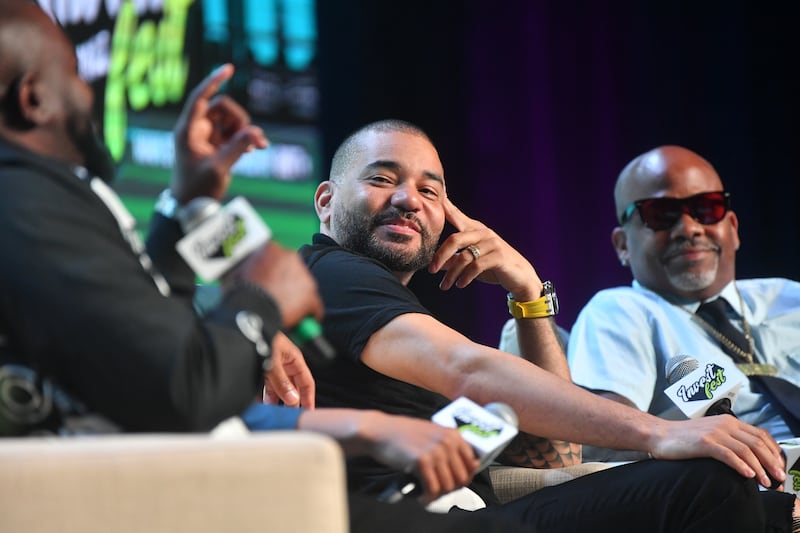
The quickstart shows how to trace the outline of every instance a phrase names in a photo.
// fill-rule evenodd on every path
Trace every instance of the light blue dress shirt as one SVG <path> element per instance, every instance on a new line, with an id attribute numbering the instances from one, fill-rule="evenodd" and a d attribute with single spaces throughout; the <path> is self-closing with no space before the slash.
<path id="1" fill-rule="evenodd" d="M 733 367 L 730 357 L 722 351 L 718 342 L 700 323 L 694 314 L 701 302 L 672 302 L 634 282 L 631 287 L 617 287 L 598 292 L 582 310 L 570 333 L 568 348 L 568 359 L 574 382 L 589 389 L 610 391 L 628 398 L 640 409 L 665 418 L 679 418 L 683 416 L 662 391 L 668 386 L 664 366 L 674 355 L 685 354 L 695 358 L 701 363 L 715 362 L 729 368 Z M 775 364 L 780 376 L 800 387 L 800 283 L 780 278 L 740 280 L 728 284 L 720 294 L 736 312 L 730 316 L 734 325 L 743 329 L 737 287 L 743 299 L 744 315 L 753 336 L 756 362 Z M 744 383 L 732 408 L 741 420 L 768 430 L 777 441 L 794 436 L 774 408 L 758 393 L 753 391 L 744 375 L 735 370 L 731 379 L 741 379 Z"/>

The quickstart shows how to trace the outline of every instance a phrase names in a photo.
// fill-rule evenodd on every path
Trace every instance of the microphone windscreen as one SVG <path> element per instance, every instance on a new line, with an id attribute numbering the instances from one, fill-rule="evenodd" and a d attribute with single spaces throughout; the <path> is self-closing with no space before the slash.
<path id="1" fill-rule="evenodd" d="M 217 200 L 209 197 L 197 197 L 192 200 L 181 209 L 177 210 L 175 218 L 179 221 L 184 233 L 189 233 L 218 212 L 222 208 Z"/>
<path id="2" fill-rule="evenodd" d="M 666 363 L 665 368 L 666 381 L 670 385 L 675 383 L 695 370 L 699 368 L 699 362 L 694 357 L 684 354 L 680 354 L 673 357 Z"/>

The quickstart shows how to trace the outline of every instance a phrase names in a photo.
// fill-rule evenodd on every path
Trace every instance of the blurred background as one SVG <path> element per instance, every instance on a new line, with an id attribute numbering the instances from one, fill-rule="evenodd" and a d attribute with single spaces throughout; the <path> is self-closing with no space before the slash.
<path id="1" fill-rule="evenodd" d="M 630 283 L 630 273 L 618 264 L 609 239 L 615 220 L 612 192 L 618 171 L 633 157 L 660 144 L 679 144 L 698 152 L 716 167 L 732 196 L 740 224 L 739 277 L 783 276 L 796 279 L 800 267 L 797 158 L 800 81 L 797 65 L 799 17 L 761 3 L 738 1 L 719 2 L 602 0 L 421 1 L 325 0 L 39 0 L 75 40 L 82 74 L 96 86 L 98 119 L 121 169 L 116 188 L 145 228 L 156 195 L 168 184 L 172 153 L 170 131 L 188 89 L 219 63 L 231 60 L 239 70 L 225 90 L 248 108 L 273 142 L 269 150 L 248 155 L 236 169 L 232 194 L 247 194 L 284 244 L 297 248 L 319 227 L 312 206 L 313 189 L 327 174 L 331 155 L 342 138 L 372 119 L 404 118 L 426 129 L 440 150 L 451 198 L 465 213 L 486 223 L 529 258 L 542 278 L 553 280 L 562 303 L 558 323 L 569 329 L 582 305 L 600 288 Z M 478 341 L 495 346 L 508 315 L 502 288 L 482 284 L 442 295 L 436 286 L 440 278 L 420 271 L 411 284 L 436 316 Z"/>

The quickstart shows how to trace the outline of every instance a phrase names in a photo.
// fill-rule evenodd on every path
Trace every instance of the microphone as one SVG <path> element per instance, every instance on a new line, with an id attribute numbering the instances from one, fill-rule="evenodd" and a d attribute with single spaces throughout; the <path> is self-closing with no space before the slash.
<path id="1" fill-rule="evenodd" d="M 734 416 L 731 407 L 738 393 L 744 382 L 739 374 L 726 367 L 716 363 L 708 363 L 703 366 L 693 357 L 683 354 L 679 354 L 670 359 L 666 364 L 665 371 L 667 381 L 670 385 L 664 392 L 677 407 L 689 418 L 722 414 L 730 414 Z"/>
<path id="2" fill-rule="evenodd" d="M 495 401 L 482 407 L 465 397 L 460 397 L 432 415 L 431 421 L 439 425 L 458 429 L 461 435 L 472 447 L 479 461 L 479 465 L 474 473 L 478 473 L 491 464 L 518 432 L 518 418 L 512 408 L 506 404 Z M 413 475 L 407 474 L 400 480 L 394 482 L 377 497 L 378 501 L 395 503 L 408 496 L 417 496 L 423 492 L 422 483 Z"/>
<path id="3" fill-rule="evenodd" d="M 322 334 L 322 326 L 311 316 L 303 318 L 293 329 L 289 331 L 289 337 L 302 352 L 312 367 L 320 368 L 332 362 L 336 355 L 335 349 Z"/>
<path id="4" fill-rule="evenodd" d="M 665 368 L 666 380 L 671 386 L 664 390 L 666 395 L 690 418 L 697 418 L 703 416 L 713 416 L 726 414 L 736 417 L 732 409 L 732 404 L 735 400 L 739 390 L 745 381 L 727 369 L 715 363 L 709 363 L 701 368 L 698 360 L 686 354 L 679 354 L 670 359 L 666 364 Z M 775 490 L 781 483 L 768 474 L 772 484 L 770 488 Z M 787 461 L 787 481 L 791 468 Z M 736 380 L 727 380 L 730 375 L 736 376 Z M 784 448 L 784 459 L 787 453 Z M 691 402 L 695 403 L 689 406 Z"/>
<path id="5" fill-rule="evenodd" d="M 784 485 L 784 491 L 793 493 L 800 498 L 800 437 L 778 442 L 781 447 L 786 459 L 786 479 Z"/>
<path id="6" fill-rule="evenodd" d="M 223 206 L 213 198 L 205 197 L 196 198 L 176 212 L 176 217 L 186 234 L 176 243 L 176 249 L 198 276 L 208 283 L 213 282 L 255 251 L 269 242 L 272 236 L 271 230 L 245 198 L 238 196 Z M 311 365 L 321 366 L 329 363 L 335 358 L 335 351 L 331 344 L 322 336 L 320 324 L 312 317 L 306 317 L 289 332 L 289 336 L 304 354 Z"/>

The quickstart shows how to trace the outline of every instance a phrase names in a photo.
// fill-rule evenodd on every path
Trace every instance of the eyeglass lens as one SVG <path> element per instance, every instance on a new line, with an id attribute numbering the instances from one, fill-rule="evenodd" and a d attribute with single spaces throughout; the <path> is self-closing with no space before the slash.
<path id="1" fill-rule="evenodd" d="M 718 192 L 708 192 L 682 199 L 672 198 L 654 198 L 643 200 L 639 206 L 640 215 L 645 225 L 654 230 L 661 230 L 671 228 L 685 212 L 692 218 L 705 225 L 719 222 L 724 216 L 728 209 L 727 199 L 724 193 Z"/>

